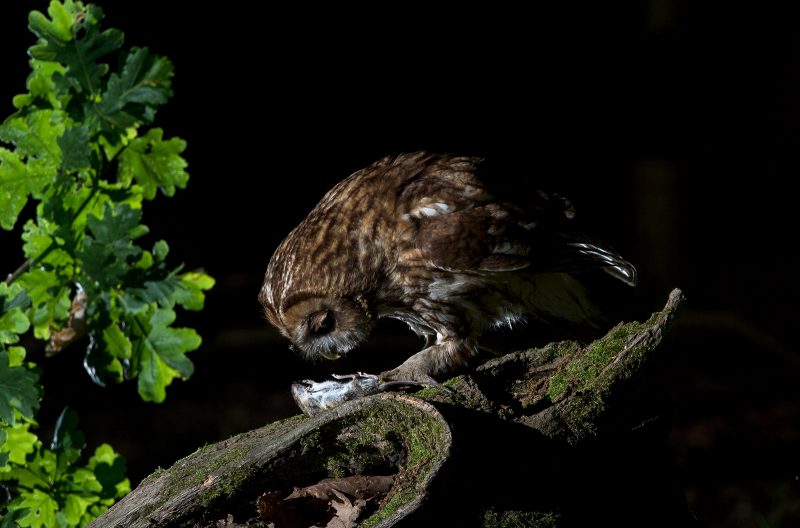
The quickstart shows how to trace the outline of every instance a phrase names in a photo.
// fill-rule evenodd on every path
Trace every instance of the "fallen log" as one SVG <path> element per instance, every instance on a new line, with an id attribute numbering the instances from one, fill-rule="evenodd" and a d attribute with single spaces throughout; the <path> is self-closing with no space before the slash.
<path id="1" fill-rule="evenodd" d="M 673 478 L 666 443 L 669 427 L 669 402 L 652 382 L 652 369 L 658 365 L 657 350 L 684 297 L 674 289 L 664 309 L 643 323 L 633 322 L 616 325 L 607 335 L 583 347 L 575 342 L 561 342 L 496 358 L 445 383 L 452 393 L 427 388 L 414 394 L 386 393 L 351 401 L 311 418 L 299 415 L 203 448 L 167 469 L 151 474 L 137 488 L 89 526 L 96 527 L 251 527 L 528 526 L 554 527 L 596 525 L 691 526 L 695 523 Z"/>

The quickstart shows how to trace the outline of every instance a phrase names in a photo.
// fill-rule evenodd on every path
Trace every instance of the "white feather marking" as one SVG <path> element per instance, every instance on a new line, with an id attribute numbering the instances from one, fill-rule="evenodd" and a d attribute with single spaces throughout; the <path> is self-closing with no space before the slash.
<path id="1" fill-rule="evenodd" d="M 511 312 L 506 312 L 499 315 L 496 319 L 492 325 L 495 329 L 496 328 L 508 327 L 509 329 L 513 329 L 514 325 L 519 323 L 523 325 L 526 321 L 525 317 L 520 314 L 515 313 Z"/>
<path id="2" fill-rule="evenodd" d="M 451 207 L 447 204 L 442 202 L 437 202 L 433 203 L 429 203 L 412 210 L 410 215 L 417 218 L 424 217 L 431 217 L 449 213 L 451 211 Z"/>
<path id="3" fill-rule="evenodd" d="M 282 299 L 286 297 L 286 294 L 291 288 L 293 280 L 293 273 L 285 273 L 284 277 L 284 283 L 283 288 L 281 292 L 281 297 Z M 295 257 L 292 253 L 289 257 L 284 268 L 286 270 L 293 270 L 295 265 Z"/>
<path id="4" fill-rule="evenodd" d="M 268 304 L 273 305 L 274 305 L 273 292 L 271 284 L 270 284 L 268 280 L 264 285 L 262 289 L 265 295 L 266 301 L 267 299 Z"/>
<path id="5" fill-rule="evenodd" d="M 429 217 L 438 215 L 438 211 L 434 208 L 430 207 L 423 207 L 418 210 L 418 215 L 422 217 Z"/>

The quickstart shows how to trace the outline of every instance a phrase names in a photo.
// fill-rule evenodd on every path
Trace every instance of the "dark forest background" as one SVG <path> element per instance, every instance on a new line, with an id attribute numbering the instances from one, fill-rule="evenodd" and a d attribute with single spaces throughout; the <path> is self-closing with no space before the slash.
<path id="1" fill-rule="evenodd" d="M 669 442 L 677 477 L 698 517 L 709 526 L 786 526 L 800 522 L 800 437 L 797 252 L 795 180 L 800 172 L 800 19 L 787 3 L 753 5 L 660 0 L 629 4 L 533 8 L 528 12 L 461 5 L 446 13 L 405 4 L 387 10 L 341 11 L 339 4 L 278 9 L 267 3 L 221 3 L 97 0 L 106 12 L 106 26 L 124 29 L 127 45 L 145 45 L 176 63 L 175 97 L 159 114 L 155 124 L 188 141 L 190 184 L 174 198 L 147 203 L 143 215 L 153 238 L 169 241 L 172 261 L 203 268 L 218 280 L 203 312 L 178 316 L 204 336 L 203 347 L 191 355 L 197 372 L 190 381 L 174 383 L 163 405 L 141 403 L 131 384 L 100 389 L 83 373 L 81 344 L 45 361 L 42 350 L 29 351 L 44 370 L 45 398 L 40 416 L 41 431 L 47 434 L 64 404 L 76 408 L 91 446 L 107 441 L 126 456 L 132 483 L 204 445 L 297 412 L 289 393 L 290 381 L 341 372 L 392 367 L 421 345 L 403 326 L 383 322 L 368 345 L 342 363 L 315 366 L 299 360 L 263 318 L 256 299 L 266 264 L 276 245 L 334 183 L 381 156 L 420 149 L 477 155 L 489 159 L 498 178 L 526 180 L 572 198 L 582 229 L 609 242 L 639 267 L 641 284 L 633 300 L 642 314 L 662 306 L 671 287 L 682 286 L 690 301 L 668 339 L 661 381 L 673 399 L 674 427 Z M 25 28 L 29 9 L 46 10 L 46 1 L 4 2 L 0 14 L 0 117 L 12 112 L 11 96 L 24 90 L 28 48 L 35 39 Z M 0 274 L 9 273 L 22 261 L 18 233 L 0 233 Z"/>

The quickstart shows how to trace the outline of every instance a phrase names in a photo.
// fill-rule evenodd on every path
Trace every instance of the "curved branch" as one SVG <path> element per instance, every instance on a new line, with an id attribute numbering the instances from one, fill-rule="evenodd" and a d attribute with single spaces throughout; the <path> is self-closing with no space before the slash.
<path id="1" fill-rule="evenodd" d="M 296 517 L 299 503 L 288 503 L 299 495 L 316 493 L 339 476 L 339 489 L 370 478 L 393 483 L 387 494 L 366 506 L 359 527 L 420 526 L 573 526 L 605 524 L 626 525 L 646 519 L 649 526 L 694 525 L 684 498 L 672 479 L 669 460 L 662 447 L 669 428 L 668 414 L 648 375 L 660 343 L 684 298 L 680 291 L 673 291 L 665 308 L 643 323 L 619 324 L 602 338 L 584 347 L 570 341 L 502 356 L 446 383 L 454 393 L 425 389 L 414 396 L 386 393 L 349 402 L 311 418 L 296 416 L 204 448 L 142 482 L 139 487 L 94 522 L 91 527 L 195 526 L 200 527 L 279 526 L 354 526 L 355 521 L 341 518 L 302 522 Z M 344 502 L 338 490 L 320 503 L 330 513 Z M 276 518 L 265 515 L 265 498 L 271 498 L 270 508 L 283 509 Z"/>

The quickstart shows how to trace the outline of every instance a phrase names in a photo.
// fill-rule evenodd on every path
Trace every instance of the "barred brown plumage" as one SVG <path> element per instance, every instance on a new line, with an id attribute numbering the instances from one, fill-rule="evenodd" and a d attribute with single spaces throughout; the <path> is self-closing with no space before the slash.
<path id="1" fill-rule="evenodd" d="M 574 214 L 570 202 L 558 196 L 541 193 L 511 201 L 493 197 L 477 170 L 478 158 L 417 152 L 383 159 L 351 175 L 331 189 L 301 223 L 281 243 L 270 260 L 259 297 L 268 320 L 308 356 L 332 359 L 348 352 L 366 339 L 377 318 L 390 317 L 405 321 L 414 332 L 426 338 L 426 347 L 395 369 L 381 375 L 385 379 L 427 381 L 464 363 L 478 350 L 478 338 L 487 328 L 532 320 L 592 325 L 598 316 L 573 274 L 596 267 L 631 285 L 636 284 L 636 269 L 606 245 L 569 231 L 567 224 Z"/>

